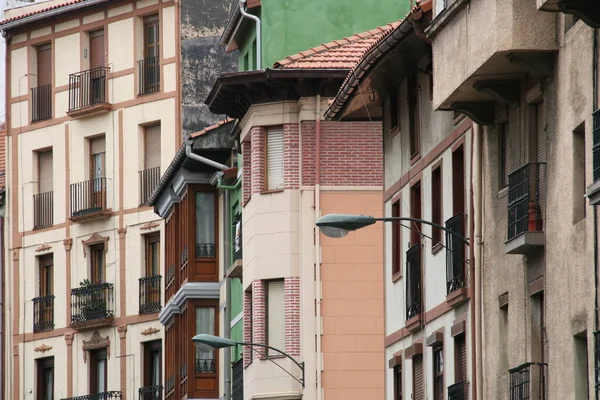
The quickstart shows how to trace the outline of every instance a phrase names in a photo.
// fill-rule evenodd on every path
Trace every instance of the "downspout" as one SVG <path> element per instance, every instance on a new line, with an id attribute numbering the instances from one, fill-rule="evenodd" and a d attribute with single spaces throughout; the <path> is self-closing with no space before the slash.
<path id="1" fill-rule="evenodd" d="M 229 166 L 222 164 L 204 157 L 198 155 L 193 153 L 190 141 L 186 141 L 185 146 L 185 153 L 187 157 L 191 159 L 213 167 L 217 169 L 223 171 L 221 170 L 229 169 Z"/>
<path id="2" fill-rule="evenodd" d="M 594 293 L 594 331 L 596 335 L 598 335 L 599 325 L 599 319 L 598 310 L 599 306 L 598 295 L 598 218 L 597 207 L 595 204 L 593 207 L 594 233 L 594 284 L 595 288 Z M 598 29 L 594 29 L 593 34 L 593 96 L 592 102 L 593 104 L 593 112 L 597 111 L 598 105 L 598 43 Z M 594 339 L 595 347 L 595 365 L 598 365 L 598 341 Z M 598 400 L 598 390 L 595 390 L 595 399 Z"/>
<path id="3" fill-rule="evenodd" d="M 476 362 L 472 363 L 473 394 L 476 395 L 474 399 L 483 400 L 483 373 L 482 368 L 483 364 L 482 353 L 483 348 L 482 341 L 483 337 L 482 332 L 482 311 L 481 307 L 482 297 L 482 246 L 483 242 L 482 233 L 483 222 L 482 217 L 482 141 L 481 126 L 474 123 L 473 136 L 473 174 L 474 196 L 474 246 L 471 246 L 472 249 L 470 269 L 470 282 L 473 288 L 473 301 L 475 318 L 471 318 L 471 332 Z"/>
<path id="4" fill-rule="evenodd" d="M 256 32 L 257 50 L 256 59 L 257 57 L 256 66 L 256 70 L 261 70 L 262 61 L 261 59 L 262 55 L 261 46 L 261 23 L 260 19 L 256 16 L 245 11 L 244 6 L 247 0 L 239 0 L 239 8 L 242 16 L 255 21 L 256 25 Z"/>
<path id="5" fill-rule="evenodd" d="M 224 190 L 224 228 L 225 238 L 224 242 L 226 247 L 224 258 L 224 269 L 226 270 L 231 264 L 231 259 L 230 255 L 231 249 L 231 245 L 230 241 L 231 235 L 231 223 L 230 219 L 231 215 L 230 194 L 228 190 Z M 231 338 L 231 279 L 227 277 L 224 277 L 225 290 L 226 294 L 225 312 L 224 335 L 225 338 Z M 235 347 L 232 349 L 225 349 L 224 354 L 224 372 L 225 400 L 229 400 L 231 397 L 231 368 L 232 370 L 231 357 L 232 351 L 235 351 Z"/>
<path id="6" fill-rule="evenodd" d="M 315 235 L 315 284 L 316 306 L 316 380 L 317 395 L 315 399 L 321 400 L 322 396 L 322 365 L 321 342 L 321 297 L 322 293 L 321 274 L 321 263 L 320 232 L 318 228 L 314 225 Z M 318 94 L 316 97 L 315 126 L 315 193 L 315 212 L 318 218 L 321 216 L 320 201 L 320 151 L 321 141 L 320 106 L 321 98 Z"/>

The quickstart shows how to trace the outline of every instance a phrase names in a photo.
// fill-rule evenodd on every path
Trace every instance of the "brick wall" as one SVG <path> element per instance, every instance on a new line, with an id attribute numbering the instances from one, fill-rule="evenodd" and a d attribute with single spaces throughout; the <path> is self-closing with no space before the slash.
<path id="1" fill-rule="evenodd" d="M 249 343 L 253 341 L 252 332 L 252 292 L 245 292 L 243 299 L 243 342 Z M 247 367 L 251 363 L 252 359 L 252 348 L 249 346 L 243 346 L 243 357 L 244 367 Z"/>
<path id="2" fill-rule="evenodd" d="M 255 343 L 266 344 L 266 291 L 265 293 L 266 286 L 264 282 L 260 280 L 256 280 L 252 282 L 252 342 Z M 253 359 L 259 359 L 263 358 L 258 352 L 254 352 Z M 264 354 L 264 349 L 260 352 Z"/>
<path id="3" fill-rule="evenodd" d="M 250 171 L 251 195 L 262 192 L 265 187 L 265 176 L 264 172 L 266 151 L 265 147 L 266 143 L 265 136 L 265 129 L 261 127 L 253 127 L 250 132 L 251 148 L 251 166 Z"/>
<path id="4" fill-rule="evenodd" d="M 284 124 L 284 173 L 285 189 L 299 189 L 299 133 L 298 124 Z"/>
<path id="5" fill-rule="evenodd" d="M 242 161 L 243 171 L 242 184 L 242 204 L 244 205 L 250 199 L 251 195 L 251 147 L 251 143 L 248 141 L 242 143 Z"/>
<path id="6" fill-rule="evenodd" d="M 300 280 L 296 277 L 292 277 L 284 279 L 285 303 L 285 337 L 285 351 L 292 356 L 299 357 L 300 355 Z"/>

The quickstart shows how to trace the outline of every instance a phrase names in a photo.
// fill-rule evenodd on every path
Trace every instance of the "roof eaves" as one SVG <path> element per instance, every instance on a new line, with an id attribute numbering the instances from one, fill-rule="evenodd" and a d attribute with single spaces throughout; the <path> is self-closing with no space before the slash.
<path id="1" fill-rule="evenodd" d="M 167 188 L 169 183 L 171 179 L 175 173 L 183 163 L 186 157 L 186 141 L 180 147 L 164 174 L 162 176 L 157 186 L 151 195 L 147 203 L 150 206 L 154 206 L 156 202 L 160 197 L 163 191 Z"/>
<path id="2" fill-rule="evenodd" d="M 237 2 L 234 2 L 234 8 L 230 15 L 227 23 L 219 40 L 219 45 L 223 46 L 227 46 L 231 40 L 239 23 L 240 23 L 242 17 Z"/>

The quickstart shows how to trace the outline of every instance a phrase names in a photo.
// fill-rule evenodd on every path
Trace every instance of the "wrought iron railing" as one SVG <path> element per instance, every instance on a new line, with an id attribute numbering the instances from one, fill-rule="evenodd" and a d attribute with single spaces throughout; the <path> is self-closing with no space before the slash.
<path id="1" fill-rule="evenodd" d="M 232 392 L 231 400 L 243 400 L 244 396 L 243 365 L 243 359 L 239 359 L 232 367 Z"/>
<path id="2" fill-rule="evenodd" d="M 161 385 L 158 385 L 154 386 L 149 386 L 140 388 L 138 392 L 139 392 L 139 400 L 157 400 L 162 399 L 163 386 Z"/>
<path id="3" fill-rule="evenodd" d="M 139 314 L 158 312 L 161 308 L 161 283 L 162 275 L 154 275 L 156 276 L 143 277 L 139 279 Z"/>
<path id="4" fill-rule="evenodd" d="M 34 228 L 48 227 L 53 225 L 53 190 L 48 192 L 41 193 L 33 195 L 34 207 Z"/>
<path id="5" fill-rule="evenodd" d="M 545 363 L 528 362 L 509 370 L 510 378 L 510 387 L 509 385 L 510 400 L 545 400 Z"/>
<path id="6" fill-rule="evenodd" d="M 82 323 L 93 320 L 108 318 L 114 316 L 114 303 L 113 284 L 109 283 L 102 283 L 71 289 L 71 323 Z"/>
<path id="7" fill-rule="evenodd" d="M 140 183 L 140 204 L 145 205 L 149 199 L 160 180 L 160 167 L 155 167 L 139 171 Z"/>
<path id="8" fill-rule="evenodd" d="M 160 61 L 158 56 L 143 59 L 138 61 L 139 95 L 149 94 L 160 90 Z"/>
<path id="9" fill-rule="evenodd" d="M 40 86 L 31 89 L 32 108 L 31 121 L 35 122 L 51 118 L 52 116 L 52 84 Z"/>
<path id="10" fill-rule="evenodd" d="M 545 202 L 545 163 L 530 163 L 523 166 L 509 174 L 508 201 L 508 241 L 527 231 L 543 231 L 543 210 Z"/>
<path id="11" fill-rule="evenodd" d="M 464 230 L 465 218 L 464 214 L 458 214 L 445 221 L 446 229 L 446 262 L 447 284 L 447 294 L 465 286 L 464 273 L 465 257 Z"/>
<path id="12" fill-rule="evenodd" d="M 214 258 L 216 255 L 216 247 L 214 243 L 196 243 L 195 250 L 195 254 L 196 258 Z"/>
<path id="13" fill-rule="evenodd" d="M 69 112 L 98 104 L 108 103 L 106 85 L 107 79 L 108 67 L 99 67 L 89 70 L 83 71 L 69 75 Z"/>
<path id="14" fill-rule="evenodd" d="M 121 391 L 112 391 L 108 392 L 104 392 L 100 393 L 81 396 L 76 397 L 64 398 L 60 400 L 104 400 L 121 399 L 122 395 Z"/>
<path id="15" fill-rule="evenodd" d="M 96 178 L 87 181 L 71 184 L 70 188 L 71 204 L 71 217 L 82 217 L 91 214 L 97 213 L 106 209 L 107 205 L 107 178 Z"/>
<path id="16" fill-rule="evenodd" d="M 419 243 L 411 247 L 406 253 L 406 262 L 407 276 L 406 283 L 407 287 L 406 292 L 406 320 L 410 319 L 421 313 L 421 267 L 420 263 L 421 247 Z"/>
<path id="17" fill-rule="evenodd" d="M 184 246 L 180 253 L 180 266 L 182 266 L 187 263 L 188 259 L 188 247 L 189 246 L 185 245 Z"/>
<path id="18" fill-rule="evenodd" d="M 170 265 L 167 271 L 166 278 L 166 286 L 167 286 L 171 285 L 174 281 L 175 277 L 175 267 L 174 265 Z"/>
<path id="19" fill-rule="evenodd" d="M 593 159 L 593 182 L 600 180 L 600 108 L 593 113 L 593 143 L 592 147 Z"/>
<path id="20" fill-rule="evenodd" d="M 467 400 L 468 398 L 467 389 L 468 391 L 468 386 L 465 381 L 461 381 L 454 384 L 448 387 L 448 400 Z"/>
<path id="21" fill-rule="evenodd" d="M 54 328 L 54 298 L 53 294 L 48 296 L 44 296 L 33 298 L 34 316 L 33 331 L 37 332 L 55 329 Z"/>
<path id="22" fill-rule="evenodd" d="M 165 387 L 165 394 L 169 394 L 170 392 L 174 390 L 175 386 L 175 379 L 174 375 L 170 375 L 166 382 Z"/>
<path id="23" fill-rule="evenodd" d="M 195 373 L 212 373 L 216 372 L 216 368 L 215 361 L 214 359 L 195 359 Z"/>

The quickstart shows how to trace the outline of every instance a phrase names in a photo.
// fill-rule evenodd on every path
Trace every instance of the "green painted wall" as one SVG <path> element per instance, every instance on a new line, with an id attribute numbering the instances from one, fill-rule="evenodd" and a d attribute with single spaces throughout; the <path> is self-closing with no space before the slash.
<path id="1" fill-rule="evenodd" d="M 366 31 L 386 24 L 404 18 L 410 10 L 410 0 L 301 0 L 261 0 L 262 46 L 262 69 L 271 67 L 275 62 L 291 55 L 318 45 Z M 245 32 L 246 40 L 240 44 L 240 70 L 244 70 L 243 65 L 244 56 L 248 53 L 248 49 L 254 38 L 254 32 Z"/>
<path id="2" fill-rule="evenodd" d="M 229 190 L 230 202 L 230 221 L 232 221 L 232 225 L 229 232 L 230 254 L 230 260 L 234 260 L 235 246 L 234 248 L 235 238 L 235 226 L 233 222 L 240 218 L 242 210 L 241 205 L 241 200 L 242 192 L 241 187 L 236 190 Z M 230 306 L 231 323 L 243 310 L 243 292 L 241 280 L 237 278 L 230 279 L 230 297 L 231 301 Z M 235 341 L 243 341 L 243 319 L 240 319 L 231 329 L 231 339 Z M 236 362 L 241 358 L 242 352 L 242 345 L 237 348 L 232 348 L 231 361 Z M 241 163 L 241 157 L 238 157 L 238 168 Z"/>

